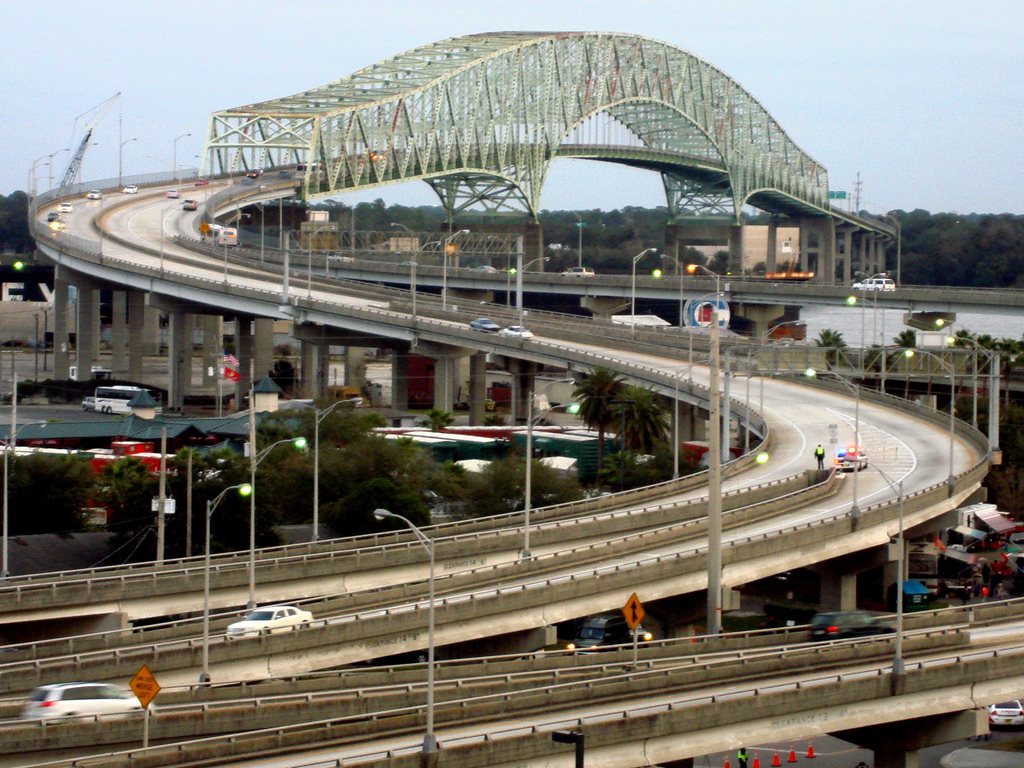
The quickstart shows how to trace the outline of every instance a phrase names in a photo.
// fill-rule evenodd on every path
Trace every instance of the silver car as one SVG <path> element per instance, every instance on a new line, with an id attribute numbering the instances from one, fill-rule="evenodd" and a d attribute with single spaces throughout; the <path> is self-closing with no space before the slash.
<path id="1" fill-rule="evenodd" d="M 129 690 L 105 683 L 76 682 L 46 685 L 33 689 L 22 708 L 20 717 L 30 719 L 49 719 L 104 716 L 128 716 L 142 713 L 143 709 L 137 697 Z"/>

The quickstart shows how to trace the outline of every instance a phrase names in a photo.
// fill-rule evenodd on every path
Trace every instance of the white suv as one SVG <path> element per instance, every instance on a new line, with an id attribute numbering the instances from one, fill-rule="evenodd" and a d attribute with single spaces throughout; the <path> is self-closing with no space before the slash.
<path id="1" fill-rule="evenodd" d="M 114 685 L 102 683 L 77 682 L 73 683 L 44 685 L 33 690 L 24 704 L 21 713 L 21 718 L 46 719 L 101 716 L 104 715 L 129 715 L 142 712 L 142 707 L 136 696 L 132 692 Z"/>
<path id="2" fill-rule="evenodd" d="M 87 192 L 86 199 L 91 200 L 102 200 L 102 191 L 94 189 Z"/>
<path id="3" fill-rule="evenodd" d="M 594 276 L 595 274 L 594 270 L 586 267 L 571 267 L 560 273 L 564 276 L 574 276 L 583 277 Z"/>
<path id="4" fill-rule="evenodd" d="M 896 287 L 895 283 L 892 279 L 884 277 L 872 277 L 853 284 L 851 289 L 862 291 L 895 291 Z"/>

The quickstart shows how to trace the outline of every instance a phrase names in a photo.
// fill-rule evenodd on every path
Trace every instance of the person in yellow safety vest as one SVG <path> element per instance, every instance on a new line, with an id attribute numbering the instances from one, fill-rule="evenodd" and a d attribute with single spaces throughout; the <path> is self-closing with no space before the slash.
<path id="1" fill-rule="evenodd" d="M 738 768 L 747 768 L 748 753 L 745 747 L 741 747 L 737 753 L 737 758 Z"/>
<path id="2" fill-rule="evenodd" d="M 817 469 L 824 469 L 824 463 L 825 451 L 822 445 L 819 443 L 814 451 L 814 455 L 817 461 Z"/>

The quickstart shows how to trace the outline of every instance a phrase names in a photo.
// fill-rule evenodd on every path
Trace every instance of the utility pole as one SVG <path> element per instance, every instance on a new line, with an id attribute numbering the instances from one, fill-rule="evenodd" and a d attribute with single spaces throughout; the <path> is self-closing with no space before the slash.
<path id="1" fill-rule="evenodd" d="M 161 452 L 159 484 L 157 534 L 157 564 L 162 564 L 164 560 L 165 544 L 165 515 L 166 493 L 166 452 L 167 430 L 165 426 L 161 428 Z"/>

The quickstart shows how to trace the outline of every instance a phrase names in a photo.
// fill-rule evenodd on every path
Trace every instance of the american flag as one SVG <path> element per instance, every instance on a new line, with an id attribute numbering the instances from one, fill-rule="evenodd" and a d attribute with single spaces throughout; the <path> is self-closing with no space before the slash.
<path id="1" fill-rule="evenodd" d="M 229 353 L 225 352 L 223 358 L 224 363 L 236 366 L 238 366 L 239 362 L 238 358 L 233 355 Z"/>

